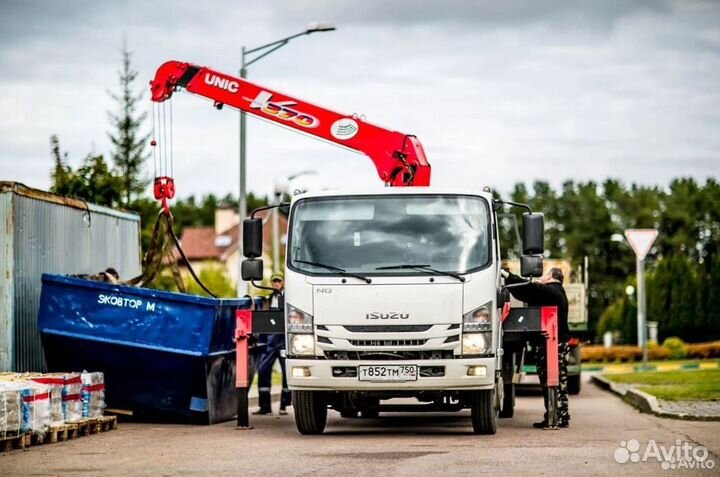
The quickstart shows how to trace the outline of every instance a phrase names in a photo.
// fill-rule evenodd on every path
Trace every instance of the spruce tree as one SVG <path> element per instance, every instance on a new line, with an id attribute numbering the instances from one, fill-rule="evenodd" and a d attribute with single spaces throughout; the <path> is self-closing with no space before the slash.
<path id="1" fill-rule="evenodd" d="M 123 202 L 126 207 L 130 205 L 134 197 L 141 195 L 149 182 L 143 174 L 143 165 L 149 154 L 144 151 L 149 135 L 141 135 L 140 130 L 143 122 L 147 115 L 146 111 L 138 114 L 138 104 L 143 96 L 142 92 L 135 93 L 135 83 L 138 73 L 132 66 L 132 55 L 123 41 L 122 56 L 122 68 L 118 73 L 120 88 L 120 94 L 109 93 L 118 104 L 118 113 L 108 112 L 113 131 L 109 135 L 113 148 L 111 155 L 113 161 L 121 177 Z"/>

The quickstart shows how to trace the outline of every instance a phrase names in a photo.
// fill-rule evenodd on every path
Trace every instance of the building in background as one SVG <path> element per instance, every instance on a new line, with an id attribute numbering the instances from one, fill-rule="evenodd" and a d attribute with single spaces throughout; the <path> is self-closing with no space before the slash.
<path id="1" fill-rule="evenodd" d="M 227 208 L 217 208 L 215 214 L 215 226 L 201 227 L 184 227 L 180 241 L 183 249 L 191 265 L 198 275 L 205 266 L 221 266 L 234 286 L 236 285 L 238 277 L 238 261 L 239 257 L 238 244 L 238 234 L 239 216 L 235 210 Z M 269 221 L 274 210 L 258 212 L 257 216 L 262 218 L 265 225 L 263 229 L 263 256 L 266 278 L 272 273 L 272 228 Z M 285 216 L 281 214 L 279 222 L 281 249 L 282 251 L 286 242 L 288 222 Z"/>

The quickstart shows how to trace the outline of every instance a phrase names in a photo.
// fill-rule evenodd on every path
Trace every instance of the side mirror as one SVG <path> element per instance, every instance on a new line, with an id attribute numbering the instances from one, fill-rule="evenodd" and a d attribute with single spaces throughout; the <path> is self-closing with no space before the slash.
<path id="1" fill-rule="evenodd" d="M 540 213 L 523 213 L 523 255 L 529 255 L 542 254 L 544 251 L 544 216 Z"/>
<path id="2" fill-rule="evenodd" d="M 241 265 L 241 277 L 243 281 L 261 281 L 263 278 L 263 274 L 264 268 L 262 259 L 249 258 L 243 261 Z"/>
<path id="3" fill-rule="evenodd" d="M 522 255 L 520 259 L 521 265 L 521 275 L 525 277 L 539 277 L 543 275 L 543 259 L 542 255 Z"/>
<path id="4" fill-rule="evenodd" d="M 262 256 L 262 243 L 263 239 L 262 226 L 262 219 L 258 218 L 247 218 L 243 220 L 243 255 L 250 260 Z"/>

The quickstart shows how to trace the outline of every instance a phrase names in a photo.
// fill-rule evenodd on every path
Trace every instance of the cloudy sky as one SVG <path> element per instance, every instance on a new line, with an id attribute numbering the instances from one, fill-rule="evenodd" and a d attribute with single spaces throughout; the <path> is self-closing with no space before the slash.
<path id="1" fill-rule="evenodd" d="M 138 73 L 137 89 L 143 90 L 159 65 L 173 58 L 237 74 L 242 44 L 252 48 L 303 30 L 307 22 L 322 20 L 336 24 L 337 31 L 301 37 L 250 67 L 250 80 L 341 112 L 363 114 L 368 121 L 419 136 L 432 165 L 434 185 L 473 187 L 487 185 L 506 192 L 516 181 L 619 178 L 627 182 L 665 185 L 672 177 L 691 176 L 701 179 L 720 176 L 720 2 L 707 0 L 657 1 L 596 0 L 520 1 L 450 0 L 441 1 L 391 0 L 380 1 L 282 0 L 211 2 L 185 1 L 0 1 L 0 178 L 42 188 L 49 187 L 49 135 L 56 133 L 75 166 L 91 151 L 109 154 L 107 111 L 116 108 L 107 91 L 116 91 L 122 39 L 125 35 Z M 215 111 L 209 102 L 181 92 L 174 97 L 175 176 L 180 195 L 238 192 L 238 114 L 231 110 Z M 372 163 L 361 156 L 254 119 L 249 119 L 249 189 L 264 194 L 270 192 L 274 180 L 308 168 L 319 171 L 301 186 L 379 184 Z M 153 175 L 152 160 L 148 160 L 147 175 Z"/>

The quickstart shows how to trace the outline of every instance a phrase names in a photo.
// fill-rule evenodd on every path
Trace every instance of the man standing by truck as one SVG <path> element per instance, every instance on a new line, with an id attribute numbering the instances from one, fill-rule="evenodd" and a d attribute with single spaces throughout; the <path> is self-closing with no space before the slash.
<path id="1" fill-rule="evenodd" d="M 558 310 L 558 335 L 559 381 L 558 406 L 558 421 L 560 427 L 568 428 L 570 419 L 568 393 L 568 364 L 570 349 L 568 342 L 569 338 L 568 311 L 568 300 L 563 285 L 564 277 L 561 268 L 551 268 L 536 282 L 527 282 L 527 284 L 509 288 L 510 293 L 517 299 L 525 302 L 529 306 L 556 306 Z M 544 420 L 532 425 L 537 428 L 544 428 L 548 426 L 548 398 L 545 353 L 541 345 L 536 353 L 538 374 L 543 390 L 545 409 Z M 506 285 L 524 283 L 526 280 L 507 271 L 502 271 Z"/>
<path id="2" fill-rule="evenodd" d="M 287 407 L 291 405 L 291 396 L 287 382 L 285 362 L 286 353 L 285 336 L 281 334 L 274 334 L 267 337 L 267 345 L 263 353 L 259 358 L 258 369 L 259 409 L 252 414 L 259 415 L 271 414 L 271 392 L 272 372 L 275 361 L 279 359 L 282 375 L 282 389 L 279 415 L 287 415 Z M 271 283 L 274 290 L 269 299 L 269 309 L 284 309 L 284 278 L 282 274 L 276 273 L 271 276 Z"/>

